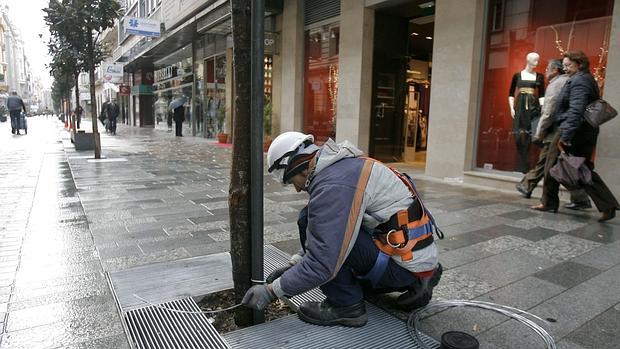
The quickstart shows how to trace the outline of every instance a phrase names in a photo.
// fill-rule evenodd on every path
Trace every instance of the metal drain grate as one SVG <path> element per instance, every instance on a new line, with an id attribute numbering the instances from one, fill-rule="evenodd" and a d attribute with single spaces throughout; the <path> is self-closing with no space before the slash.
<path id="1" fill-rule="evenodd" d="M 367 308 L 369 320 L 365 326 L 360 328 L 354 328 L 338 326 L 317 326 L 303 322 L 295 315 L 289 316 L 224 334 L 225 338 L 232 348 L 238 349 L 257 348 L 315 349 L 334 348 L 344 349 L 375 348 L 406 349 L 421 349 L 422 347 L 413 341 L 409 335 L 405 323 L 373 305 L 367 303 Z M 422 339 L 429 348 L 437 349 L 440 345 L 432 338 L 422 334 Z"/>
<path id="2" fill-rule="evenodd" d="M 180 349 L 190 348 L 195 349 L 229 349 L 230 347 L 209 322 L 205 314 L 199 313 L 191 314 L 172 311 L 153 306 L 127 311 L 124 317 L 130 337 L 134 347 L 140 349 L 157 349 L 161 348 Z M 179 311 L 200 312 L 199 308 L 192 298 L 187 298 L 160 304 L 161 307 Z"/>
<path id="3" fill-rule="evenodd" d="M 266 245 L 264 249 L 264 271 L 265 277 L 279 267 L 286 265 L 291 257 L 288 254 L 271 245 Z M 319 288 L 315 288 L 302 294 L 289 298 L 283 299 L 293 311 L 296 311 L 300 304 L 307 301 L 322 301 L 326 298 Z"/>

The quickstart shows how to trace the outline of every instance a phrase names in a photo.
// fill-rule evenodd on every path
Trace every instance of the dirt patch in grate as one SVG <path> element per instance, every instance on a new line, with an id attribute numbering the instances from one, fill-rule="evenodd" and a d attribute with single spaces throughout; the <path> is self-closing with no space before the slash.
<path id="1" fill-rule="evenodd" d="M 206 295 L 203 299 L 198 302 L 198 305 L 202 310 L 209 311 L 226 308 L 235 305 L 234 293 L 234 289 L 230 289 Z M 233 310 L 208 315 L 213 320 L 212 325 L 217 329 L 218 333 L 222 334 L 242 328 L 234 323 L 234 310 Z M 294 313 L 289 306 L 280 300 L 276 300 L 269 305 L 265 310 L 265 321 L 268 322 Z"/>

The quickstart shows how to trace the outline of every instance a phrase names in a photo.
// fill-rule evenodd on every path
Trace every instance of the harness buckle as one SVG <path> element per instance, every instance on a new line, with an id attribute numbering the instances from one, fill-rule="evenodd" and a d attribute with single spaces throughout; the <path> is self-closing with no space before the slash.
<path id="1" fill-rule="evenodd" d="M 393 229 L 386 233 L 386 238 L 385 236 L 386 243 L 390 246 L 394 248 L 398 248 L 402 247 L 402 244 L 400 243 L 393 244 L 390 240 L 390 234 L 398 232 L 394 229 Z"/>

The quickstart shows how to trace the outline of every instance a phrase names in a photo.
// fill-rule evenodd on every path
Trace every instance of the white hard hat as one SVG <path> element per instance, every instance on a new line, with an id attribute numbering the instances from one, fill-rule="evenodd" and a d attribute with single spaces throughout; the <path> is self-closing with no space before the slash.
<path id="1" fill-rule="evenodd" d="M 288 167 L 292 162 L 293 158 L 298 155 L 308 155 L 313 153 L 319 149 L 314 143 L 314 135 L 306 134 L 299 132 L 292 131 L 283 133 L 278 136 L 272 141 L 267 154 L 267 161 L 269 166 L 268 170 L 277 181 L 286 184 L 288 172 L 289 176 L 292 169 Z"/>

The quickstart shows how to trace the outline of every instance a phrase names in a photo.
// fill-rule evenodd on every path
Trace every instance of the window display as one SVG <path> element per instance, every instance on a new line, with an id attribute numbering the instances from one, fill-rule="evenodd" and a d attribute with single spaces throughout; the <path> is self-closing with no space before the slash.
<path id="1" fill-rule="evenodd" d="M 538 147 L 531 145 L 532 133 L 540 114 L 540 107 L 544 102 L 544 90 L 547 83 L 542 74 L 549 60 L 561 58 L 562 54 L 569 50 L 583 50 L 590 59 L 592 73 L 603 91 L 613 5 L 614 0 L 552 0 L 490 0 L 489 4 L 485 62 L 483 74 L 476 159 L 475 167 L 487 169 L 526 172 L 535 162 L 538 155 Z"/>
<path id="2" fill-rule="evenodd" d="M 323 26 L 306 31 L 306 51 L 304 97 L 304 133 L 314 134 L 316 142 L 324 142 L 330 137 L 335 139 L 338 84 L 339 66 L 338 54 L 339 48 L 339 28 L 336 24 Z"/>

